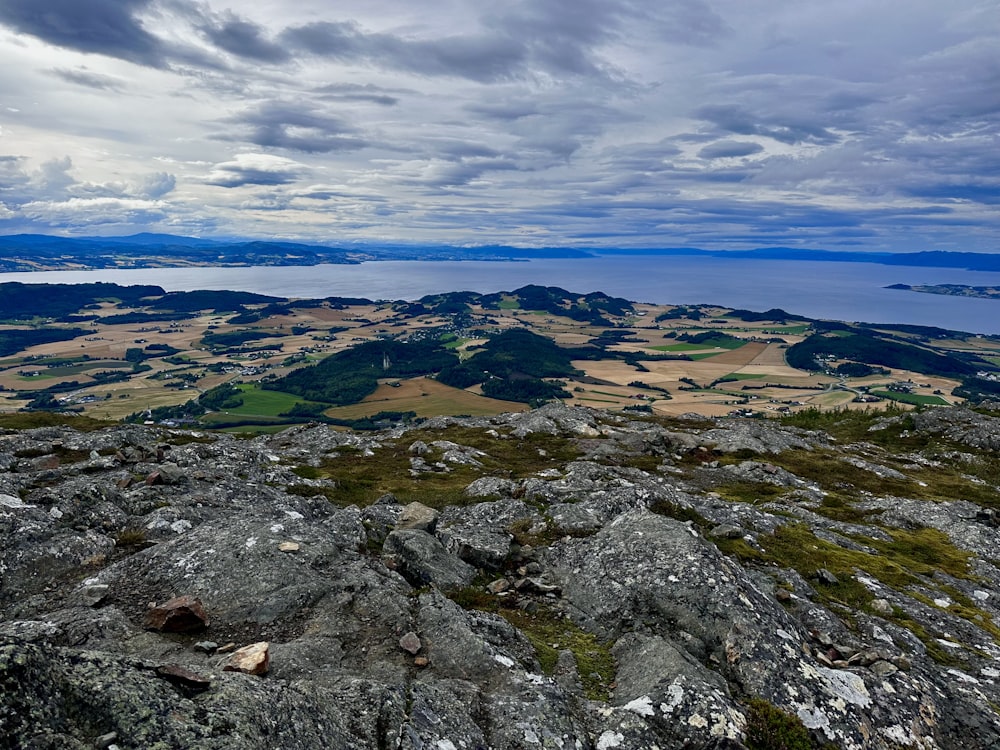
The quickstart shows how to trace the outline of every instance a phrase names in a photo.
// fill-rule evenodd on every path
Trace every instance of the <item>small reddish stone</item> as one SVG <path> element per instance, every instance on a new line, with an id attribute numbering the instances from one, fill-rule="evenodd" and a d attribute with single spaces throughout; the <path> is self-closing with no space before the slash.
<path id="1" fill-rule="evenodd" d="M 186 595 L 174 598 L 152 609 L 147 613 L 146 622 L 146 628 L 166 632 L 186 633 L 195 632 L 205 629 L 210 622 L 201 601 L 195 597 Z"/>
<path id="2" fill-rule="evenodd" d="M 211 681 L 187 669 L 175 664 L 168 664 L 156 667 L 156 674 L 172 683 L 189 689 L 195 691 L 200 691 L 208 689 L 211 685 Z"/>
<path id="3" fill-rule="evenodd" d="M 415 655 L 422 649 L 422 644 L 420 639 L 417 634 L 411 631 L 402 636 L 399 641 L 400 648 L 409 653 Z"/>

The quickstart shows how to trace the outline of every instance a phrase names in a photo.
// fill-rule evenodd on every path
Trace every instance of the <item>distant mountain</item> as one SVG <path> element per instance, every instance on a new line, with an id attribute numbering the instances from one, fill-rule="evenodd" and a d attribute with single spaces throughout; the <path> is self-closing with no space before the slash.
<path id="1" fill-rule="evenodd" d="M 1000 271 L 1000 254 L 935 251 L 926 251 L 911 253 L 866 252 L 862 251 L 836 251 L 775 247 L 734 251 L 712 250 L 700 250 L 687 248 L 635 249 L 602 249 L 594 252 L 601 255 L 696 256 L 735 259 L 869 263 L 898 266 L 953 268 L 978 271 Z"/>
<path id="2" fill-rule="evenodd" d="M 580 259 L 598 256 L 676 256 L 739 259 L 871 263 L 889 265 L 963 269 L 981 271 L 1000 271 L 1000 254 L 933 251 L 902 253 L 838 251 L 777 247 L 748 250 L 704 250 L 693 248 L 521 248 L 498 245 L 468 246 L 381 244 L 352 244 L 345 246 L 304 243 L 279 239 L 261 240 L 239 238 L 211 239 L 155 233 L 140 233 L 135 235 L 107 237 L 65 237 L 31 234 L 0 236 L 0 272 L 92 268 L 170 267 L 180 265 L 221 266 L 346 264 L 378 260 L 519 261 L 544 258 Z"/>

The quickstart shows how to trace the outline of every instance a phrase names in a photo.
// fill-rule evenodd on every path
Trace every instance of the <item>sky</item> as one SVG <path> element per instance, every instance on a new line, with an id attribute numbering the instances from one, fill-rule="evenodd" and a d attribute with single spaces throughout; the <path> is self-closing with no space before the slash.
<path id="1" fill-rule="evenodd" d="M 119 235 L 150 231 L 205 237 L 279 238 L 328 244 L 360 243 L 738 249 L 775 246 L 882 251 L 942 250 L 1000 252 L 1000 7 L 997 0 L 621 0 L 337 0 L 0 0 L 0 234 Z"/>

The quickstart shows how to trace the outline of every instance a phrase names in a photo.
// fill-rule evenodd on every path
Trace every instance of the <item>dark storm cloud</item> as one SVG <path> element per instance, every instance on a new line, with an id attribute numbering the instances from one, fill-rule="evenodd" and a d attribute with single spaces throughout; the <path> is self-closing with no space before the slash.
<path id="1" fill-rule="evenodd" d="M 324 153 L 356 149 L 365 146 L 366 142 L 355 129 L 339 118 L 316 111 L 301 103 L 293 102 L 272 101 L 264 103 L 224 120 L 238 126 L 237 134 L 216 135 L 216 139 L 247 141 L 266 148 L 280 148 L 310 153 Z"/>
<path id="2" fill-rule="evenodd" d="M 264 28 L 229 11 L 199 27 L 209 40 L 219 48 L 231 54 L 247 59 L 273 63 L 279 63 L 287 61 L 291 55 L 284 48 L 267 39 Z"/>
<path id="3" fill-rule="evenodd" d="M 764 150 L 762 146 L 756 143 L 743 141 L 720 141 L 704 147 L 699 151 L 698 156 L 704 159 L 711 159 L 731 157 L 741 157 L 753 155 L 761 152 Z"/>
<path id="4" fill-rule="evenodd" d="M 0 22 L 52 44 L 84 52 L 102 54 L 156 67 L 163 66 L 163 44 L 136 20 L 135 14 L 147 8 L 152 0 L 4 0 L 0 5 Z"/>

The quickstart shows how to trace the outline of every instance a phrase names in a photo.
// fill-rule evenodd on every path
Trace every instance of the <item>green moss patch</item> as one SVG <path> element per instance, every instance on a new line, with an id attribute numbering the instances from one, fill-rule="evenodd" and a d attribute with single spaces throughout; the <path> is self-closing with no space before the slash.
<path id="1" fill-rule="evenodd" d="M 480 476 L 500 476 L 518 480 L 546 469 L 560 467 L 582 455 L 571 439 L 535 433 L 522 438 L 495 438 L 478 429 L 455 426 L 442 430 L 412 430 L 398 440 L 386 443 L 372 455 L 366 455 L 356 450 L 340 449 L 338 455 L 327 458 L 317 469 L 300 467 L 293 471 L 309 474 L 304 478 L 333 480 L 336 488 L 316 488 L 298 484 L 288 489 L 294 493 L 324 495 L 339 505 L 369 505 L 386 493 L 392 493 L 403 503 L 418 501 L 435 508 L 481 501 L 463 496 L 463 489 Z M 483 451 L 486 455 L 476 457 L 483 467 L 460 464 L 448 464 L 448 471 L 425 471 L 411 477 L 409 445 L 418 440 L 428 444 L 438 440 L 444 440 Z M 425 460 L 432 464 L 441 458 L 433 451 Z"/>
<path id="2" fill-rule="evenodd" d="M 506 606 L 506 600 L 488 594 L 477 587 L 469 587 L 452 593 L 450 598 L 464 608 L 497 613 L 523 633 L 534 646 L 539 663 L 544 673 L 550 675 L 554 673 L 560 651 L 568 650 L 573 653 L 586 697 L 591 700 L 608 701 L 615 678 L 616 664 L 610 650 L 611 644 L 602 642 L 593 634 L 581 628 L 571 620 L 545 607 L 540 607 L 532 613 Z"/>

